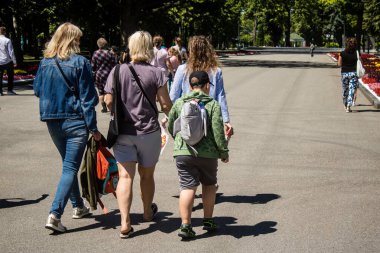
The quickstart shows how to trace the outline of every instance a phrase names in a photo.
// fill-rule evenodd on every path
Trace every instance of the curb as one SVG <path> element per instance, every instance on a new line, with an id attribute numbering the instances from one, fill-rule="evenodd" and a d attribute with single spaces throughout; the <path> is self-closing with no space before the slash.
<path id="1" fill-rule="evenodd" d="M 380 109 L 380 101 L 378 97 L 372 93 L 374 92 L 368 88 L 368 86 L 363 83 L 361 79 L 359 79 L 359 88 L 364 95 L 372 104 L 376 109 Z"/>

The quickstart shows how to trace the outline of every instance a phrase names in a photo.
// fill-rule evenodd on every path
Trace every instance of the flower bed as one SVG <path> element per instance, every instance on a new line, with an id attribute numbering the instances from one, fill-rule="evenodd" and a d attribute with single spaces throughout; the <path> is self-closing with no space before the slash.
<path id="1" fill-rule="evenodd" d="M 35 74 L 38 68 L 38 64 L 35 64 L 31 65 L 26 65 L 24 68 L 20 69 L 15 69 L 14 72 L 14 83 L 26 83 L 33 82 L 34 78 L 35 78 Z M 6 84 L 7 84 L 8 80 L 8 76 L 6 70 L 3 75 L 3 83 Z"/>

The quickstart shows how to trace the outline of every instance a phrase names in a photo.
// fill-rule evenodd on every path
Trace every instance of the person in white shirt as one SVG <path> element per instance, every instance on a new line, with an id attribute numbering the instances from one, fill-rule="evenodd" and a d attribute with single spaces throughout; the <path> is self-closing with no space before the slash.
<path id="1" fill-rule="evenodd" d="M 7 71 L 8 79 L 8 90 L 7 94 L 10 95 L 17 95 L 13 90 L 14 69 L 17 65 L 16 58 L 14 53 L 13 46 L 11 40 L 5 37 L 6 33 L 6 28 L 4 27 L 0 27 L 0 96 L 4 96 L 2 87 L 3 81 L 3 75 L 5 70 Z"/>

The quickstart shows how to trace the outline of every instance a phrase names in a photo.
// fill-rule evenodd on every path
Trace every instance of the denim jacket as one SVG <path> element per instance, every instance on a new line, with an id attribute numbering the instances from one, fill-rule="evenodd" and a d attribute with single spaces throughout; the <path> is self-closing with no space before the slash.
<path id="1" fill-rule="evenodd" d="M 67 60 L 63 60 L 57 59 L 64 73 L 71 83 L 76 85 L 76 90 L 77 96 L 67 87 L 66 83 L 55 62 L 54 58 L 45 58 L 41 61 L 33 84 L 35 95 L 40 98 L 39 102 L 40 108 L 40 119 L 43 121 L 54 119 L 78 119 L 83 118 L 89 131 L 93 132 L 97 132 L 97 126 L 95 106 L 98 104 L 98 97 L 95 88 L 93 79 L 91 66 L 88 60 L 82 56 L 74 54 Z"/>
<path id="2" fill-rule="evenodd" d="M 209 96 L 217 100 L 221 107 L 223 120 L 224 123 L 228 123 L 230 121 L 226 96 L 224 88 L 224 84 L 222 72 L 220 68 L 217 68 L 216 71 L 212 71 L 208 72 L 210 81 L 210 89 Z M 189 76 L 186 72 L 186 64 L 184 64 L 179 66 L 175 74 L 174 80 L 170 90 L 170 98 L 174 104 L 177 99 L 186 94 L 190 93 Z"/>

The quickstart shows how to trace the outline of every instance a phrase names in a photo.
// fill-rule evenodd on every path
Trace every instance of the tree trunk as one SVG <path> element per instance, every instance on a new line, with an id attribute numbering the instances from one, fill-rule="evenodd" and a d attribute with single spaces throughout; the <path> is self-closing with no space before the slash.
<path id="1" fill-rule="evenodd" d="M 121 7 L 120 9 L 121 13 L 120 17 L 121 39 L 121 44 L 123 45 L 127 45 L 128 43 L 128 37 L 133 33 L 138 30 L 138 25 L 139 21 L 138 18 L 138 14 L 140 11 L 139 7 L 138 9 L 138 4 L 136 0 L 121 0 Z"/>
<path id="2" fill-rule="evenodd" d="M 287 14 L 285 24 L 285 45 L 286 47 L 290 47 L 291 46 L 290 39 L 291 20 L 291 9 L 289 8 L 287 8 Z"/>
<path id="3" fill-rule="evenodd" d="M 362 35 L 363 18 L 364 12 L 364 3 L 360 3 L 358 4 L 357 13 L 357 18 L 356 35 L 356 40 L 358 44 L 358 47 L 359 51 L 362 45 L 363 47 L 363 52 L 365 49 L 365 45 L 363 44 L 361 39 Z"/>

